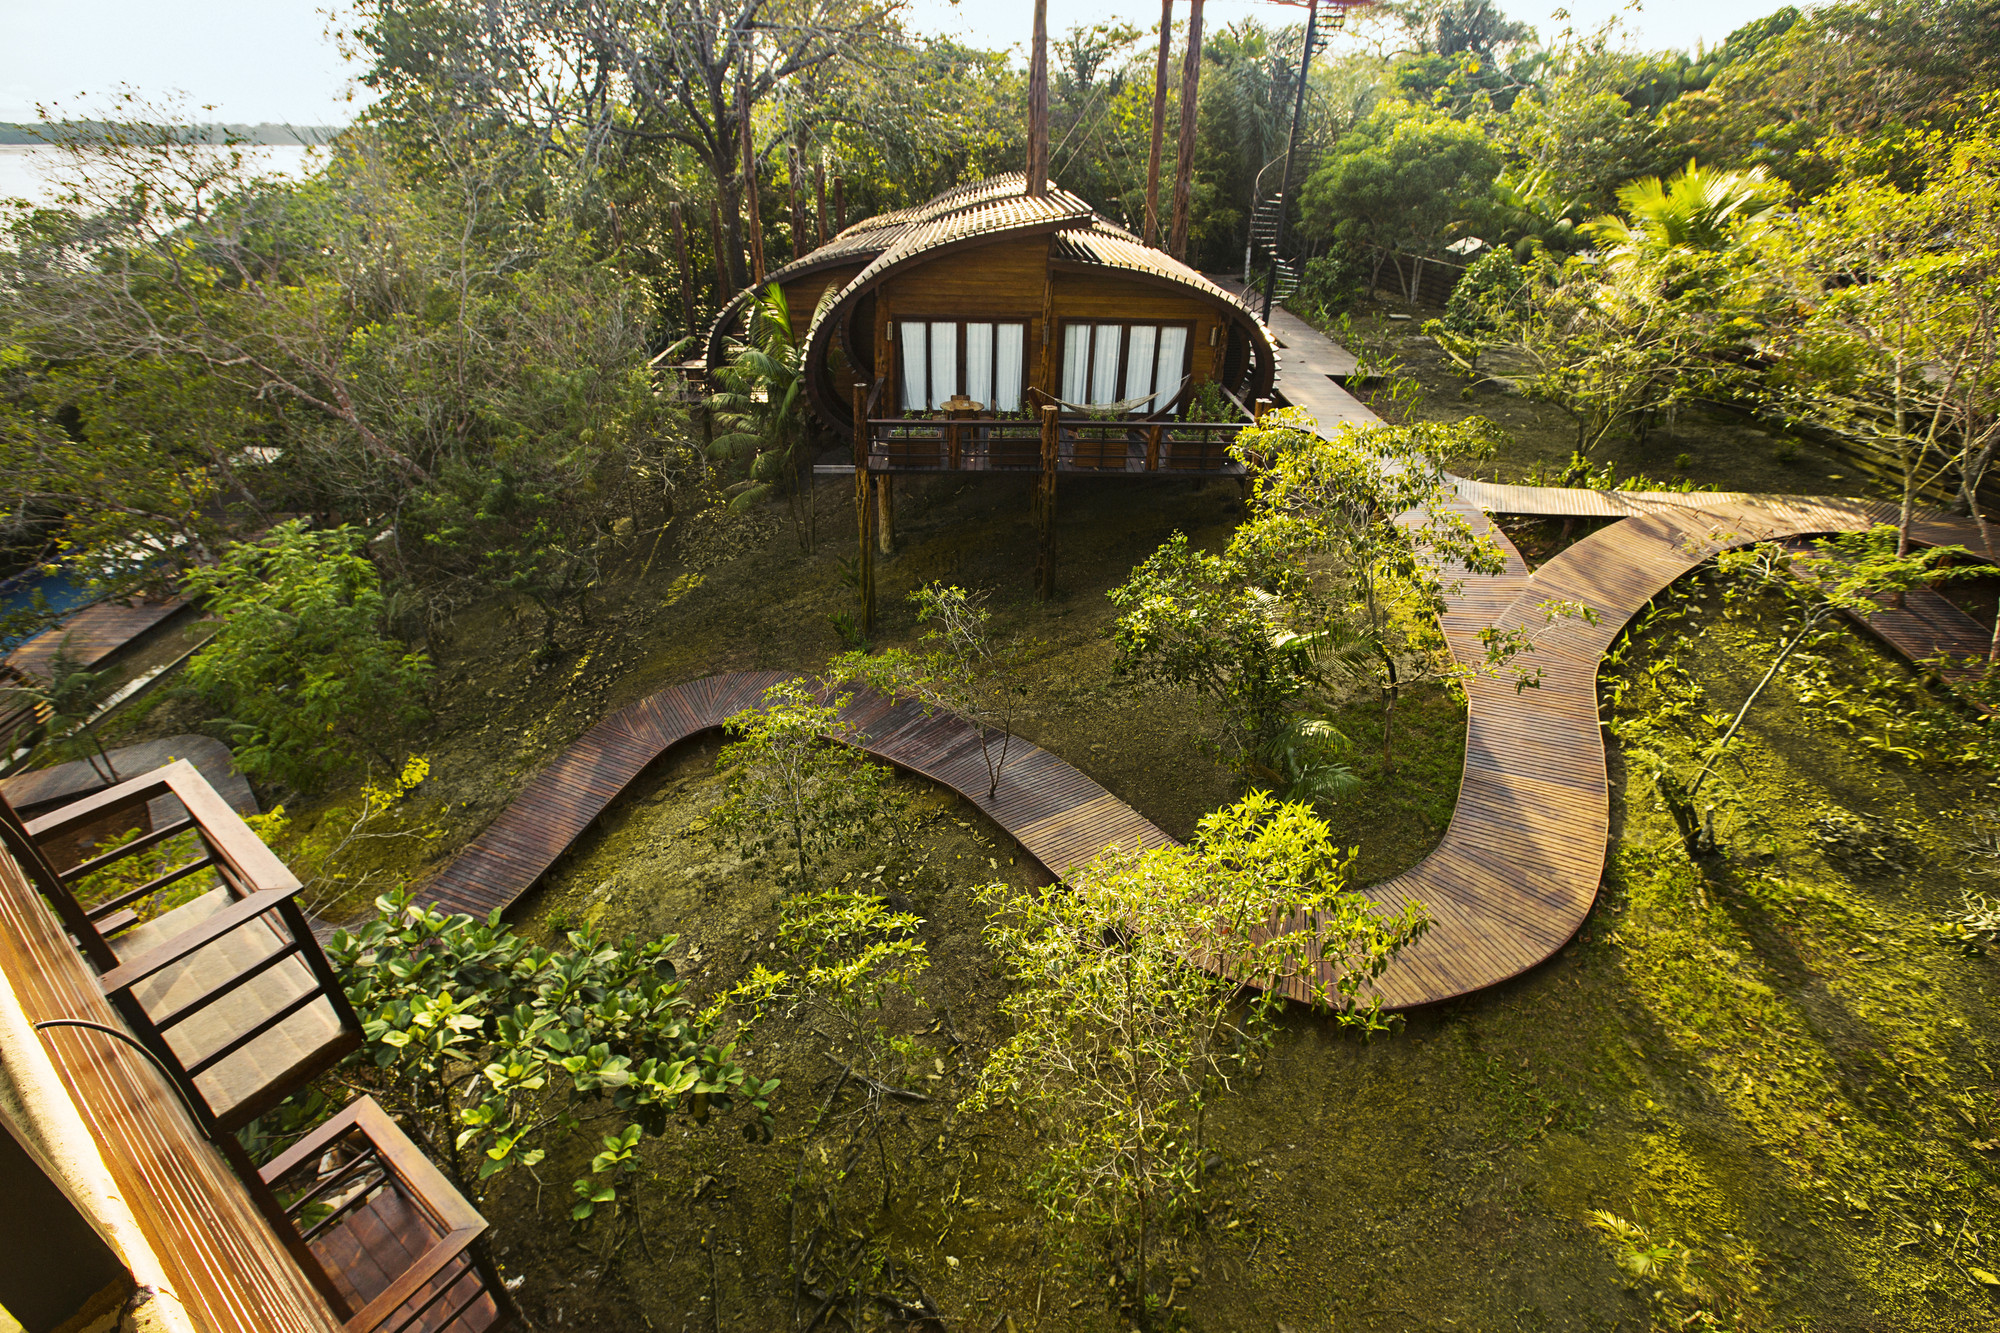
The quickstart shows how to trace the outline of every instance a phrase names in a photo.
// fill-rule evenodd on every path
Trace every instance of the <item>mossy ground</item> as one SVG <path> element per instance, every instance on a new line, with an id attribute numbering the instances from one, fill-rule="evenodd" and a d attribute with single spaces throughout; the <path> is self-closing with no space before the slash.
<path id="1" fill-rule="evenodd" d="M 1736 781 L 1754 815 L 1714 883 L 1668 847 L 1673 827 L 1612 751 L 1614 834 L 1603 894 L 1575 942 L 1526 978 L 1412 1017 L 1398 1035 L 1362 1042 L 1300 1013 L 1222 1116 L 1209 1213 L 1180 1243 L 1174 1315 L 1189 1330 L 1646 1329 L 1659 1313 L 1584 1220 L 1607 1208 L 1706 1254 L 1746 1241 L 1762 1255 L 1744 1326 L 1829 1331 L 2000 1329 L 1993 1304 L 1967 1271 L 2000 1268 L 2000 1198 L 1996 1198 L 1995 960 L 1939 941 L 1933 927 L 1969 881 L 1956 845 L 1995 797 L 1988 773 L 1907 766 L 1820 726 L 1779 688 L 1745 732 Z M 434 765 L 408 819 L 437 830 L 424 853 L 438 863 L 495 816 L 529 775 L 605 713 L 668 684 L 732 668 L 813 669 L 841 647 L 827 615 L 850 604 L 836 564 L 854 540 L 847 490 L 823 485 L 820 551 L 802 556 L 776 509 L 729 527 L 635 541 L 553 663 L 536 663 L 537 626 L 500 606 L 465 615 L 441 643 L 437 722 L 413 743 Z M 913 812 L 905 841 L 835 868 L 879 883 L 925 917 L 927 1008 L 896 1015 L 932 1051 L 910 1074 L 932 1101 L 898 1107 L 889 1138 L 894 1205 L 870 1222 L 961 1330 L 1128 1328 L 1103 1266 L 1058 1248 L 1027 1193 L 1033 1136 L 1007 1118 L 954 1115 L 983 1052 L 1005 1035 L 971 884 L 1044 878 L 1003 835 L 957 798 L 902 778 Z M 1060 597 L 1044 607 L 1027 598 L 1032 538 L 1025 485 L 972 477 L 907 485 L 899 498 L 901 553 L 881 566 L 882 643 L 915 638 L 901 594 L 931 577 L 992 589 L 999 628 L 1029 638 L 1025 732 L 1178 836 L 1236 790 L 1201 744 L 1213 728 L 1194 700 L 1115 678 L 1105 591 L 1176 528 L 1217 546 L 1241 511 L 1233 485 L 1064 483 Z M 481 1199 L 523 1306 L 540 1326 L 675 1330 L 783 1329 L 793 1315 L 785 1196 L 832 1067 L 799 1030 L 779 1022 L 748 1040 L 745 1063 L 786 1079 L 775 1145 L 748 1145 L 727 1125 L 696 1129 L 655 1156 L 643 1194 L 645 1238 L 605 1261 L 605 1234 L 571 1232 L 568 1182 L 596 1145 L 578 1140 Z M 575 924 L 682 936 L 676 954 L 698 991 L 725 984 L 770 944 L 780 889 L 774 868 L 746 862 L 702 824 L 719 795 L 711 745 L 696 743 L 666 758 L 514 915 L 531 935 Z M 1463 720 L 1437 695 L 1406 709 L 1395 774 L 1377 774 L 1330 813 L 1370 880 L 1413 863 L 1437 840 L 1454 799 Z M 1727 487 L 1825 491 L 1829 463 L 1781 481 L 1769 442 L 1685 419 L 1663 456 L 1691 455 L 1688 476 Z M 1762 628 L 1683 622 L 1682 660 L 1719 702 L 1739 698 L 1770 653 Z M 1830 860 L 1809 821 L 1829 808 L 1908 829 L 1907 872 L 1852 874 Z M 1495 408 L 1522 439 L 1501 473 L 1567 457 L 1563 427 L 1537 406 L 1482 393 L 1465 410 Z M 1449 380 L 1421 366 L 1441 412 L 1459 411 Z M 1357 704 L 1346 721 L 1366 757 L 1373 709 Z M 1649 450 L 1629 466 L 1670 475 Z M 184 729 L 166 706 L 147 725 Z"/>

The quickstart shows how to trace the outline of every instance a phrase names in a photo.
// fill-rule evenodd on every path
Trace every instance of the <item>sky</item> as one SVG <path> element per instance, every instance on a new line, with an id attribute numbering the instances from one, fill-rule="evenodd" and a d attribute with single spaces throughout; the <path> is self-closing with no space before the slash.
<path id="1" fill-rule="evenodd" d="M 255 123 L 342 124 L 355 113 L 353 74 L 330 35 L 326 0 L 0 0 L 0 121 L 33 121 L 38 102 L 87 110 L 126 85 L 155 100 L 182 93 L 194 118 Z M 1784 0 L 1656 0 L 1644 10 L 1612 0 L 1568 0 L 1569 23 L 1584 31 L 1620 15 L 1641 50 L 1714 44 L 1735 27 L 1780 7 Z M 918 30 L 969 37 L 983 46 L 1007 46 L 1027 41 L 1032 20 L 1032 0 L 911 0 L 910 25 Z M 1058 33 L 1074 25 L 1122 18 L 1142 27 L 1158 24 L 1159 0 L 1050 0 L 1050 26 Z M 1206 0 L 1205 23 L 1212 27 L 1255 13 L 1276 22 L 1303 12 L 1263 0 Z M 1565 21 L 1549 17 L 1558 0 L 1501 0 L 1508 15 L 1535 24 L 1545 39 L 1557 35 Z"/>

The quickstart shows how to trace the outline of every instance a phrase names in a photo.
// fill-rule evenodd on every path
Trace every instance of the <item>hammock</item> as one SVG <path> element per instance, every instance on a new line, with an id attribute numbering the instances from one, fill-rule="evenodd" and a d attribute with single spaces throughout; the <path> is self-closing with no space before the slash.
<path id="1" fill-rule="evenodd" d="M 1047 395 L 1061 407 L 1080 414 L 1107 413 L 1124 414 L 1138 410 L 1141 405 L 1151 402 L 1169 391 L 1158 390 L 1151 394 L 1110 403 L 1090 404 L 1075 404 L 1053 395 Z M 1177 397 L 1191 380 L 1190 376 L 1184 378 L 1172 391 L 1172 396 Z"/>

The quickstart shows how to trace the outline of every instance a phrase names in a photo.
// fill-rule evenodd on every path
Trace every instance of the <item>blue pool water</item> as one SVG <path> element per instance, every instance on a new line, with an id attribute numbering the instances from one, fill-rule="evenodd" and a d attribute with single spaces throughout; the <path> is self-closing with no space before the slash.
<path id="1" fill-rule="evenodd" d="M 0 582 L 0 616 L 31 609 L 34 594 L 38 589 L 53 611 L 64 612 L 85 604 L 91 600 L 91 594 L 82 582 L 73 580 L 67 571 L 60 569 L 53 573 L 43 573 L 39 566 Z M 11 648 L 20 641 L 19 636 L 0 636 L 0 648 Z"/>

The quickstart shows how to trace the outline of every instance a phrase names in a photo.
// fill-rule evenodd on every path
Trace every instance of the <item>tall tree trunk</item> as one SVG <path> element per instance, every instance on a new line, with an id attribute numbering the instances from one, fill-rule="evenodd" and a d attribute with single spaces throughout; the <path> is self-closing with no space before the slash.
<path id="1" fill-rule="evenodd" d="M 1169 252 L 1177 259 L 1185 259 L 1190 217 L 1192 182 L 1198 127 L 1199 81 L 1200 77 L 1203 0 L 1190 0 L 1187 46 L 1183 61 L 1177 173 L 1175 181 L 1169 244 Z"/>
<path id="2" fill-rule="evenodd" d="M 715 305 L 718 309 L 727 303 L 738 287 L 732 280 L 729 256 L 730 249 L 723 224 L 720 201 L 711 201 L 711 235 L 716 283 Z"/>
<path id="3" fill-rule="evenodd" d="M 1160 239 L 1159 212 L 1159 182 L 1165 115 L 1168 72 L 1172 32 L 1172 0 L 1163 0 L 1157 54 L 1145 201 L 1144 244 L 1157 248 Z"/>
<path id="4" fill-rule="evenodd" d="M 827 197 L 826 193 L 824 164 L 823 160 L 816 159 L 814 163 L 815 217 L 817 245 L 823 247 L 829 239 L 827 224 Z"/>
<path id="5" fill-rule="evenodd" d="M 1049 165 L 1049 149 L 1047 45 L 1047 0 L 1035 0 L 1031 61 L 1029 79 L 1029 117 L 1026 174 L 1026 193 L 1033 198 L 1046 194 Z"/>
<path id="6" fill-rule="evenodd" d="M 792 216 L 792 256 L 794 260 L 804 256 L 812 248 L 808 239 L 810 234 L 801 182 L 802 160 L 795 141 L 788 147 L 788 160 Z"/>
<path id="7" fill-rule="evenodd" d="M 834 183 L 834 203 L 835 215 L 834 219 L 836 231 L 844 231 L 847 226 L 847 213 L 844 194 L 844 177 L 836 177 Z"/>
<path id="8" fill-rule="evenodd" d="M 746 49 L 737 89 L 737 99 L 741 122 L 741 162 L 743 201 L 747 222 L 750 283 L 761 288 L 765 279 L 765 261 L 760 211 L 760 190 L 757 176 L 751 110 L 748 95 L 750 79 L 750 58 Z"/>
<path id="9" fill-rule="evenodd" d="M 695 283 L 681 204 L 677 202 L 671 206 L 671 219 L 682 291 L 683 309 L 683 333 L 690 336 L 697 330 L 698 308 Z"/>

